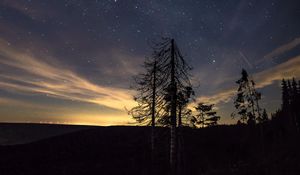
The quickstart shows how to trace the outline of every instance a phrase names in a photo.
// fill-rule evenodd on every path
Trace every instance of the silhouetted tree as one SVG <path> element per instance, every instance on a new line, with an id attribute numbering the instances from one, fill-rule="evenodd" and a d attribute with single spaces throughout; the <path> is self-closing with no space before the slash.
<path id="1" fill-rule="evenodd" d="M 200 126 L 204 127 L 209 126 L 214 126 L 218 124 L 216 123 L 220 120 L 220 116 L 216 116 L 217 112 L 213 111 L 213 108 L 214 104 L 210 104 L 198 103 L 196 107 L 195 108 L 198 113 L 195 117 L 196 117 L 195 124 L 196 126 L 200 127 Z"/>
<path id="2" fill-rule="evenodd" d="M 285 79 L 283 79 L 281 84 L 282 94 L 282 111 L 286 112 L 288 109 L 290 104 L 289 101 L 289 92 L 287 83 Z"/>
<path id="3" fill-rule="evenodd" d="M 298 81 L 297 91 L 297 95 L 296 99 L 297 97 L 296 104 L 297 107 L 295 108 L 297 109 L 297 113 L 296 118 L 298 126 L 298 132 L 300 128 L 299 129 L 300 125 L 300 81 Z"/>
<path id="4" fill-rule="evenodd" d="M 298 94 L 298 90 L 297 83 L 294 77 L 292 80 L 292 86 L 291 84 L 292 87 L 291 92 L 292 90 L 291 95 L 292 93 L 291 102 L 293 105 L 294 110 L 296 107 L 297 98 Z"/>
<path id="5" fill-rule="evenodd" d="M 176 101 L 177 107 L 176 111 L 177 118 L 177 122 L 176 122 L 178 127 L 185 125 L 185 126 L 189 126 L 189 118 L 191 115 L 191 110 L 187 108 L 187 106 L 191 98 L 194 94 L 194 93 L 193 89 L 189 86 L 188 86 L 184 88 L 177 92 L 177 103 Z M 166 103 L 165 107 L 165 111 L 169 111 L 164 117 L 160 117 L 158 120 L 158 123 L 163 126 L 171 126 L 171 117 L 169 113 L 170 113 L 171 109 L 171 102 L 170 104 L 171 98 L 171 88 L 169 87 L 165 90 L 164 99 Z"/>
<path id="6" fill-rule="evenodd" d="M 298 118 L 297 116 L 299 115 L 299 111 L 298 106 L 299 102 L 297 101 L 299 101 L 298 96 L 299 96 L 298 91 L 297 83 L 295 79 L 294 77 L 292 80 L 291 99 L 291 103 L 292 115 L 293 123 L 295 123 L 297 132 L 299 128 Z"/>
<path id="7" fill-rule="evenodd" d="M 137 106 L 132 108 L 128 113 L 139 123 L 142 124 L 151 125 L 151 141 L 152 159 L 154 159 L 155 139 L 155 126 L 157 118 L 161 117 L 160 113 L 164 108 L 164 102 L 161 96 L 162 92 L 161 86 L 163 85 L 162 73 L 160 70 L 157 52 L 155 48 L 151 57 L 146 59 L 143 65 L 145 72 L 138 75 L 135 78 L 134 76 L 135 84 L 134 88 L 139 92 L 134 96 L 134 100 L 139 104 Z"/>
<path id="8" fill-rule="evenodd" d="M 184 88 L 179 92 L 178 93 L 177 97 L 178 111 L 178 125 L 179 127 L 183 125 L 183 123 L 184 123 L 187 124 L 188 120 L 188 119 L 191 115 L 192 111 L 189 109 L 187 109 L 187 106 L 191 97 L 192 96 L 194 95 L 194 91 L 193 91 L 192 87 L 188 86 Z M 185 121 L 183 122 L 183 119 L 185 119 Z"/>
<path id="9" fill-rule="evenodd" d="M 237 110 L 237 112 L 232 113 L 232 117 L 236 117 L 235 116 L 237 113 L 240 117 L 241 122 L 251 124 L 255 124 L 257 119 L 260 118 L 261 113 L 260 112 L 261 110 L 259 106 L 258 102 L 261 98 L 261 94 L 260 93 L 256 91 L 254 81 L 250 79 L 249 78 L 248 74 L 245 69 L 242 69 L 242 77 L 238 80 L 236 82 L 239 86 L 237 91 L 237 96 L 234 102 L 235 107 Z"/>
<path id="10" fill-rule="evenodd" d="M 137 106 L 132 108 L 129 112 L 136 121 L 142 124 L 150 125 L 151 124 L 154 128 L 155 124 L 155 109 L 157 102 L 157 85 L 159 84 L 158 80 L 159 81 L 156 77 L 158 72 L 156 67 L 157 61 L 156 63 L 156 58 L 148 58 L 144 63 L 143 67 L 145 68 L 145 72 L 140 74 L 135 77 L 134 76 L 135 84 L 134 89 L 136 89 L 138 93 L 134 96 L 134 100 L 139 104 Z"/>
<path id="11" fill-rule="evenodd" d="M 262 114 L 261 117 L 258 118 L 258 122 L 260 123 L 264 123 L 268 121 L 269 119 L 268 120 L 268 115 L 266 111 L 266 109 L 264 109 Z"/>
<path id="12" fill-rule="evenodd" d="M 188 71 L 192 69 L 187 65 L 187 64 L 183 58 L 174 40 L 174 39 L 165 38 L 166 42 L 159 45 L 160 50 L 158 53 L 162 61 L 162 65 L 161 67 L 164 74 L 164 78 L 166 93 L 167 98 L 166 103 L 166 111 L 170 112 L 171 131 L 170 146 L 170 160 L 171 174 L 175 174 L 177 170 L 176 166 L 177 158 L 177 131 L 176 133 L 177 120 L 179 105 L 182 107 L 188 102 L 186 102 L 190 97 L 191 93 L 186 94 L 183 92 L 187 90 L 190 92 L 192 91 L 191 87 L 192 87 L 189 79 L 189 75 Z M 178 94 L 182 92 L 182 96 L 186 99 L 178 99 Z M 178 102 L 182 102 L 181 104 Z"/>
<path id="13" fill-rule="evenodd" d="M 276 113 L 272 113 L 271 118 L 272 127 L 273 127 L 275 135 L 278 135 L 276 136 L 281 137 L 285 132 L 285 127 L 286 125 L 284 124 L 285 120 L 284 120 L 285 118 L 283 117 L 283 113 L 282 109 L 279 109 L 274 112 Z"/>
<path id="14" fill-rule="evenodd" d="M 152 116 L 151 120 L 154 126 L 155 120 L 159 125 L 169 126 L 171 127 L 170 150 L 170 165 L 173 175 L 176 171 L 177 151 L 177 131 L 176 133 L 177 122 L 181 127 L 183 115 L 189 115 L 190 111 L 186 108 L 189 100 L 194 93 L 189 78 L 190 74 L 187 72 L 192 69 L 187 64 L 183 58 L 174 40 L 169 38 L 163 38 L 160 42 L 155 43 L 153 47 L 153 54 L 150 61 L 145 62 L 146 73 L 139 75 L 136 89 L 140 93 L 134 98 L 138 102 L 138 106 L 132 109 L 130 113 L 137 121 L 146 123 L 150 120 L 150 116 Z"/>
<path id="15" fill-rule="evenodd" d="M 296 97 L 300 96 L 298 94 L 298 89 L 297 84 L 295 79 L 293 78 L 292 82 L 289 80 L 282 80 L 282 114 L 280 117 L 286 129 L 289 133 L 290 134 L 294 134 L 298 129 L 298 121 L 297 116 L 299 115 L 298 110 L 299 110 L 297 104 L 299 103 L 298 100 L 300 100 Z"/>

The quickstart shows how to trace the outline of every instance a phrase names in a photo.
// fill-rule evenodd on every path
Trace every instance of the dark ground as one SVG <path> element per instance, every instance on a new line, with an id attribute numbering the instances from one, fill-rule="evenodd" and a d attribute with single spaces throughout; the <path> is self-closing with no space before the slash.
<path id="1" fill-rule="evenodd" d="M 60 135 L 76 131 L 94 128 L 91 126 L 69 125 L 61 125 L 45 124 L 13 123 L 0 123 L 0 145 L 11 145 L 28 143 L 42 139 L 58 135 Z"/>
<path id="2" fill-rule="evenodd" d="M 25 130 L 21 132 L 20 125 L 16 127 L 11 123 L 11 127 L 19 128 L 18 131 L 24 135 L 27 139 L 23 144 L 0 146 L 0 175 L 63 175 L 126 174 L 150 174 L 151 170 L 150 131 L 150 127 L 127 127 L 123 126 L 109 127 L 89 127 L 75 126 L 41 125 L 29 127 L 31 132 Z M 300 151 L 299 136 L 285 136 L 274 131 L 266 126 L 264 128 L 264 134 L 263 143 L 257 128 L 251 128 L 243 126 L 220 126 L 212 128 L 198 129 L 183 128 L 180 132 L 182 136 L 180 138 L 181 158 L 179 161 L 181 174 L 265 174 L 300 174 Z M 168 168 L 169 130 L 166 128 L 158 128 L 156 131 L 157 136 L 155 162 L 154 166 L 156 170 L 153 174 L 167 174 Z M 29 134 L 35 134 L 39 136 L 28 139 Z M 29 140 L 33 141 L 28 144 Z"/>

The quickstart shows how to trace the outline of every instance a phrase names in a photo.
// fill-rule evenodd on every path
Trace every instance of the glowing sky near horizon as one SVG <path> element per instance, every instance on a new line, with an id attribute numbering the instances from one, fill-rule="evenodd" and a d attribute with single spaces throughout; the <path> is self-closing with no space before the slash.
<path id="1" fill-rule="evenodd" d="M 300 79 L 300 1 L 296 0 L 231 0 L 227 1 L 209 0 L 200 1 L 192 0 L 168 0 L 164 1 L 148 0 L 91 0 L 87 1 L 79 0 L 0 0 L 0 122 L 33 122 L 101 125 L 119 125 L 128 124 L 132 122 L 125 109 L 135 105 L 132 97 L 135 92 L 129 87 L 133 82 L 131 77 L 142 71 L 141 65 L 145 57 L 152 53 L 148 43 L 163 36 L 174 37 L 186 60 L 193 67 L 192 76 L 192 81 L 196 89 L 196 97 L 198 101 L 215 103 L 221 118 L 221 123 L 234 123 L 229 114 L 234 110 L 232 98 L 237 88 L 235 81 L 239 78 L 242 67 L 246 69 L 257 82 L 257 86 L 264 96 L 260 104 L 270 113 L 280 107 L 280 79 L 295 77 Z"/>

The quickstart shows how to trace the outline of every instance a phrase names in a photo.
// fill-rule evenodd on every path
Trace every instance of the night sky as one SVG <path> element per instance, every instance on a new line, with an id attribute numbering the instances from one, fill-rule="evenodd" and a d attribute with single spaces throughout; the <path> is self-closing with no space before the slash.
<path id="1" fill-rule="evenodd" d="M 197 101 L 215 103 L 221 117 L 221 123 L 234 123 L 229 114 L 234 110 L 232 99 L 237 88 L 235 82 L 240 76 L 241 69 L 245 68 L 257 83 L 257 87 L 263 95 L 261 106 L 267 109 L 268 113 L 273 112 L 281 106 L 280 82 L 282 78 L 300 77 L 300 0 L 176 0 L 47 0 L 0 0 L 0 121 L 7 122 L 29 122 L 110 125 L 128 124 L 131 120 L 127 114 L 125 108 L 129 109 L 135 104 L 132 97 L 135 92 L 129 88 L 133 83 L 132 77 L 143 70 L 141 66 L 146 56 L 151 55 L 150 42 L 164 36 L 174 38 L 188 63 L 193 67 L 192 76 L 192 81 L 195 86 Z"/>

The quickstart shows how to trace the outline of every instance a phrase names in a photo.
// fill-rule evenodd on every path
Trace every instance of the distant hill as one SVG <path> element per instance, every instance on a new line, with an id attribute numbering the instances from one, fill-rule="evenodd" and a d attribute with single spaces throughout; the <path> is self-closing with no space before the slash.
<path id="1" fill-rule="evenodd" d="M 8 145 L 21 144 L 28 143 L 42 139 L 54 136 L 68 133 L 80 130 L 94 128 L 91 126 L 67 125 L 42 124 L 14 123 L 0 123 L 0 145 Z"/>
<path id="2" fill-rule="evenodd" d="M 151 127 L 140 127 L 116 126 L 114 127 L 92 127 L 88 129 L 83 128 L 78 131 L 73 132 L 67 129 L 57 133 L 57 135 L 26 144 L 14 145 L 0 146 L 0 175 L 59 175 L 124 175 L 128 174 L 148 175 L 153 174 L 160 175 L 164 175 L 168 174 L 169 146 L 169 139 L 170 133 L 168 128 L 157 128 L 156 153 L 154 156 L 154 164 L 151 165 L 150 136 Z M 270 174 L 275 175 L 284 174 L 300 175 L 300 160 L 299 141 L 294 139 L 278 138 L 272 136 L 272 130 L 265 128 L 265 138 L 264 143 L 265 151 L 262 151 L 259 139 L 259 130 L 242 126 L 219 126 L 215 127 L 199 129 L 183 128 L 180 133 L 180 158 L 178 161 L 182 171 L 181 175 L 188 174 L 233 174 L 238 175 L 242 174 L 251 175 Z M 39 127 L 59 128 L 61 126 L 48 126 L 44 125 Z M 65 131 L 71 132 L 61 135 L 61 133 Z M 151 174 L 151 166 L 155 170 Z"/>

